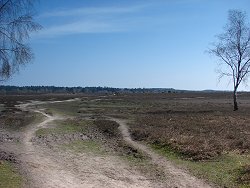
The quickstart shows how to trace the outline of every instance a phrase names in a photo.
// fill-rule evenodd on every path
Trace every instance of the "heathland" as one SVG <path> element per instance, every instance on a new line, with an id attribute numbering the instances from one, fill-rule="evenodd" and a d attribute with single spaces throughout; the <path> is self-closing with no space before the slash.
<path id="1" fill-rule="evenodd" d="M 105 94 L 44 94 L 0 95 L 0 101 L 1 105 L 0 132 L 0 187 L 61 187 L 65 186 L 72 187 L 185 187 L 250 187 L 250 93 L 239 93 L 239 111 L 232 111 L 232 94 L 228 92 L 218 92 L 208 93 L 204 92 L 164 93 L 122 93 L 116 92 Z"/>

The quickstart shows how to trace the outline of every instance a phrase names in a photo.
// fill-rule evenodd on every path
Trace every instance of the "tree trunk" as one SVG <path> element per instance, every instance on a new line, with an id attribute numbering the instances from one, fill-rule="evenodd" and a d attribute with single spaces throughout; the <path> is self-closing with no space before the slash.
<path id="1" fill-rule="evenodd" d="M 237 97 L 237 91 L 235 90 L 237 90 L 235 87 L 233 94 L 234 107 L 234 111 L 237 111 L 238 110 Z"/>

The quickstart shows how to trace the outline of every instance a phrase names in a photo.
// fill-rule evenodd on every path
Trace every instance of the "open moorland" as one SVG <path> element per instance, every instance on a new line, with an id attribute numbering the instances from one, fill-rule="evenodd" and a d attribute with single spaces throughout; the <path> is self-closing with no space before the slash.
<path id="1" fill-rule="evenodd" d="M 0 108 L 1 112 L 0 125 L 0 187 L 137 187 L 239 187 L 244 188 L 250 186 L 250 93 L 239 93 L 239 111 L 233 111 L 231 93 L 225 92 L 212 93 L 196 92 L 186 92 L 188 93 L 134 94 L 115 94 L 35 95 L 16 95 L 0 96 Z"/>

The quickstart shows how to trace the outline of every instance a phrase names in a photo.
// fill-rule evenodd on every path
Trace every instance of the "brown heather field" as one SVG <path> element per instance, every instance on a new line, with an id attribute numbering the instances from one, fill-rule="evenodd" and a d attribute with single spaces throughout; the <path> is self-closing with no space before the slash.
<path id="1" fill-rule="evenodd" d="M 90 113 L 121 118 L 126 119 L 130 119 L 130 131 L 134 140 L 145 142 L 168 157 L 178 162 L 182 165 L 184 164 L 178 160 L 185 161 L 191 161 L 184 165 L 191 168 L 196 175 L 207 178 L 226 187 L 237 187 L 239 183 L 245 184 L 248 188 L 250 181 L 250 159 L 249 155 L 250 147 L 250 93 L 240 93 L 238 97 L 240 109 L 235 112 L 232 105 L 232 97 L 231 93 L 196 93 L 179 93 L 157 94 L 141 94 L 119 95 L 100 98 L 97 100 L 91 100 L 85 103 L 79 111 L 81 113 Z M 231 182 L 238 182 L 236 185 Z M 221 171 L 217 174 L 216 170 Z M 221 177 L 225 175 L 228 178 Z M 225 167 L 225 171 L 221 170 Z"/>
<path id="2" fill-rule="evenodd" d="M 169 147 L 180 153 L 186 158 L 192 160 L 207 160 L 216 157 L 224 152 L 234 151 L 243 154 L 249 152 L 250 148 L 250 108 L 248 96 L 247 94 L 241 96 L 240 103 L 240 110 L 236 112 L 232 111 L 231 100 L 230 96 L 226 95 L 226 96 L 215 94 L 198 94 L 194 95 L 188 96 L 175 95 L 159 98 L 152 108 L 145 109 L 142 113 L 137 115 L 134 120 L 134 124 L 131 129 L 134 139 L 145 141 L 165 147 Z"/>

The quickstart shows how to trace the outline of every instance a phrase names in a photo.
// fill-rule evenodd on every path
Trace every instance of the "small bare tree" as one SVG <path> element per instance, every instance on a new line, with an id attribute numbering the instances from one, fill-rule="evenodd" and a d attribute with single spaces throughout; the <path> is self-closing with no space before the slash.
<path id="1" fill-rule="evenodd" d="M 3 81 L 7 79 L 14 73 L 19 70 L 19 66 L 27 63 L 31 61 L 33 57 L 33 54 L 28 44 L 26 44 L 27 39 L 29 39 L 31 32 L 37 31 L 42 28 L 40 25 L 34 22 L 32 14 L 33 7 L 35 0 L 0 0 L 0 80 Z"/>
<path id="2" fill-rule="evenodd" d="M 237 90 L 240 84 L 247 81 L 248 74 L 250 71 L 250 29 L 249 24 L 246 19 L 246 13 L 239 10 L 230 10 L 228 13 L 228 22 L 224 29 L 224 33 L 217 36 L 218 42 L 213 44 L 213 48 L 209 50 L 210 53 L 218 57 L 220 61 L 222 66 L 220 66 L 219 73 L 219 78 L 226 76 L 232 77 L 233 85 L 233 93 L 234 111 L 238 110 L 237 97 Z"/>

